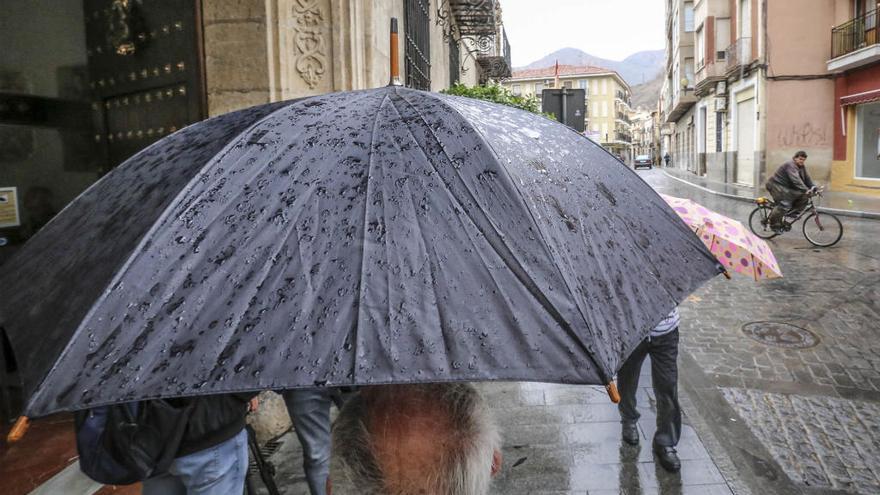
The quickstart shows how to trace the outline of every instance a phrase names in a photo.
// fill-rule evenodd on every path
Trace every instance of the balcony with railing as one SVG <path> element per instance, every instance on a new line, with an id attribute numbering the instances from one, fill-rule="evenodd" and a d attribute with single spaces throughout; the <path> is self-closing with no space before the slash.
<path id="1" fill-rule="evenodd" d="M 679 82 L 679 88 L 670 88 L 667 96 L 666 105 L 664 109 L 666 113 L 665 122 L 669 123 L 676 122 L 696 103 L 697 99 L 694 90 L 693 81 L 685 78 Z"/>
<path id="2" fill-rule="evenodd" d="M 496 30 L 496 0 L 446 0 L 440 3 L 443 11 L 444 3 L 448 6 L 448 10 L 454 18 L 459 34 L 466 37 L 476 37 L 494 35 Z"/>
<path id="3" fill-rule="evenodd" d="M 828 70 L 835 71 L 845 70 L 876 62 L 880 59 L 880 35 L 877 24 L 879 10 L 875 9 L 853 19 L 832 29 L 831 44 L 831 59 L 828 63 Z"/>
<path id="4" fill-rule="evenodd" d="M 485 38 L 484 43 L 478 46 L 477 57 L 477 62 L 481 68 L 481 76 L 482 82 L 489 78 L 497 80 L 511 77 L 512 65 L 510 51 L 510 45 L 504 29 L 503 25 L 497 24 L 495 33 Z"/>
<path id="5" fill-rule="evenodd" d="M 748 37 L 743 37 L 738 39 L 726 49 L 727 66 L 725 74 L 729 76 L 741 71 L 745 69 L 753 60 L 752 53 L 752 38 Z"/>
<path id="6" fill-rule="evenodd" d="M 697 70 L 695 74 L 695 93 L 698 98 L 707 94 L 710 88 L 714 87 L 715 83 L 725 79 L 725 74 L 727 69 L 726 52 L 720 52 L 725 55 L 721 60 L 703 63 Z"/>

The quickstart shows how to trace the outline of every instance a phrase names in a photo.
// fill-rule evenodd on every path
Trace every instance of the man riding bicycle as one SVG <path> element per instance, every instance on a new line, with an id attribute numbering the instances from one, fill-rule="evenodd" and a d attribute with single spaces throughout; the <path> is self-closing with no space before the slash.
<path id="1" fill-rule="evenodd" d="M 775 232 L 780 233 L 784 230 L 783 219 L 786 213 L 803 209 L 807 205 L 811 193 L 815 191 L 816 187 L 806 170 L 805 165 L 807 155 L 806 151 L 797 151 L 791 160 L 786 162 L 778 168 L 774 175 L 769 179 L 765 186 L 773 198 L 776 204 L 769 217 L 770 226 Z"/>

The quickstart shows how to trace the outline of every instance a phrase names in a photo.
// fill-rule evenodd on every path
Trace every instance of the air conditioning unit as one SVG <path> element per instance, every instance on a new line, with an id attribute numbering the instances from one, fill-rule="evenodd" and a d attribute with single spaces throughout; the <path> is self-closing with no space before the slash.
<path id="1" fill-rule="evenodd" d="M 715 91 L 717 95 L 726 95 L 727 93 L 726 81 L 720 81 L 716 83 L 716 86 Z"/>
<path id="2" fill-rule="evenodd" d="M 725 51 L 716 51 L 716 60 L 719 61 L 725 61 L 727 52 Z"/>
<path id="3" fill-rule="evenodd" d="M 726 112 L 727 110 L 727 98 L 725 97 L 716 97 L 715 100 L 715 111 L 718 112 Z"/>

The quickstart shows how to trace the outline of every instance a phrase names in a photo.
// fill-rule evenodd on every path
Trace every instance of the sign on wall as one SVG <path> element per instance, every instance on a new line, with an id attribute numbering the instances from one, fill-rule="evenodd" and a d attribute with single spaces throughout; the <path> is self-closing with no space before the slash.
<path id="1" fill-rule="evenodd" d="M 20 217 L 18 209 L 17 194 L 17 189 L 14 187 L 0 187 L 0 228 L 15 227 L 20 226 Z"/>

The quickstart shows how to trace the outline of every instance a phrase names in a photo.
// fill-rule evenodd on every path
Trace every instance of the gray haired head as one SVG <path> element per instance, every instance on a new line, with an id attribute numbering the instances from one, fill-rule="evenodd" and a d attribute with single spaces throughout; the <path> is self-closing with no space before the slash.
<path id="1" fill-rule="evenodd" d="M 473 386 L 467 383 L 430 384 L 381 386 L 366 388 L 346 403 L 333 426 L 333 455 L 331 463 L 331 479 L 334 495 L 353 493 L 368 495 L 408 495 L 412 494 L 483 495 L 488 493 L 493 472 L 501 461 L 495 459 L 496 452 L 500 453 L 500 435 L 485 402 Z"/>

